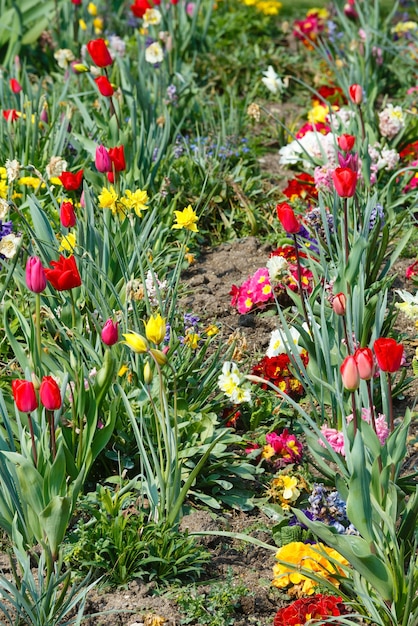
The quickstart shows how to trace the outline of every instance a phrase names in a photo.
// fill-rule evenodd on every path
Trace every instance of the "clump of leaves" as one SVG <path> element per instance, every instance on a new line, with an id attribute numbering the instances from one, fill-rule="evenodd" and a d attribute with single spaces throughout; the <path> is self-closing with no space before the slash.
<path id="1" fill-rule="evenodd" d="M 119 586 L 126 585 L 132 579 L 139 578 L 147 582 L 153 580 L 162 584 L 195 580 L 201 573 L 204 565 L 209 559 L 209 553 L 195 543 L 192 538 L 172 527 L 148 520 L 146 512 L 138 507 L 136 495 L 133 491 L 120 490 L 113 493 L 111 489 L 99 485 L 95 494 L 89 494 L 80 506 L 81 517 L 69 537 L 65 559 L 73 569 L 83 575 L 92 570 L 95 577 L 103 577 L 102 581 L 104 585 Z"/>
<path id="2" fill-rule="evenodd" d="M 239 607 L 241 598 L 249 593 L 248 589 L 241 583 L 234 583 L 232 569 L 228 569 L 226 579 L 212 585 L 207 592 L 199 592 L 196 585 L 188 586 L 177 598 L 177 602 L 184 617 L 181 620 L 181 624 L 186 624 L 197 623 L 201 626 L 232 626 L 235 622 L 234 612 Z"/>

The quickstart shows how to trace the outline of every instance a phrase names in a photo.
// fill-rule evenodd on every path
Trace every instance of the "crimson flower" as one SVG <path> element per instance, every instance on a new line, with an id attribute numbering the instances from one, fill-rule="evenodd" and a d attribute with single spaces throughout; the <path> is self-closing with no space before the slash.
<path id="1" fill-rule="evenodd" d="M 3 116 L 8 122 L 11 121 L 16 121 L 20 116 L 20 114 L 14 109 L 9 109 L 7 110 L 3 110 Z"/>
<path id="2" fill-rule="evenodd" d="M 363 88 L 358 84 L 353 84 L 349 86 L 349 94 L 350 98 L 353 103 L 358 105 L 362 103 L 363 97 Z"/>
<path id="3" fill-rule="evenodd" d="M 19 411 L 29 413 L 36 409 L 38 405 L 38 403 L 34 386 L 31 381 L 21 380 L 12 380 L 12 391 L 15 402 L 17 407 Z"/>
<path id="4" fill-rule="evenodd" d="M 83 174 L 83 169 L 75 173 L 68 172 L 64 172 L 58 177 L 64 187 L 68 191 L 73 191 L 77 190 L 80 186 L 82 182 Z"/>
<path id="5" fill-rule="evenodd" d="M 108 153 L 113 166 L 115 171 L 122 171 L 126 169 L 126 165 L 124 151 L 124 147 L 122 144 L 121 146 L 117 146 L 108 150 Z"/>
<path id="6" fill-rule="evenodd" d="M 332 173 L 333 183 L 338 195 L 343 198 L 346 198 L 354 196 L 356 190 L 357 180 L 357 173 L 351 169 L 347 167 L 342 168 L 340 167 L 335 169 Z"/>
<path id="7" fill-rule="evenodd" d="M 56 290 L 60 291 L 67 290 L 78 287 L 82 284 L 74 256 L 67 258 L 61 255 L 60 255 L 59 260 L 50 262 L 53 269 L 45 269 L 45 272 L 47 279 Z"/>
<path id="8" fill-rule="evenodd" d="M 111 97 L 114 93 L 114 89 L 106 76 L 100 76 L 94 79 L 97 86 L 101 95 L 105 97 Z"/>
<path id="9" fill-rule="evenodd" d="M 20 92 L 23 88 L 19 82 L 14 78 L 11 78 L 9 82 L 12 92 L 16 94 Z"/>
<path id="10" fill-rule="evenodd" d="M 279 219 L 284 230 L 289 234 L 295 234 L 300 231 L 301 223 L 297 218 L 292 208 L 287 202 L 276 205 L 277 215 Z"/>
<path id="11" fill-rule="evenodd" d="M 339 616 L 347 613 L 346 608 L 342 601 L 341 597 L 316 594 L 309 597 L 301 598 L 282 608 L 277 612 L 274 618 L 273 626 L 302 626 L 311 620 L 322 622 L 322 618 L 330 616 Z"/>
<path id="12" fill-rule="evenodd" d="M 95 64 L 99 67 L 106 67 L 112 65 L 113 61 L 104 39 L 100 38 L 98 39 L 89 41 L 87 44 L 87 49 L 91 57 Z"/>
<path id="13" fill-rule="evenodd" d="M 76 216 L 73 204 L 67 201 L 62 203 L 60 209 L 60 219 L 61 223 L 65 228 L 69 228 L 75 226 L 76 222 Z"/>
<path id="14" fill-rule="evenodd" d="M 395 339 L 389 338 L 377 338 L 375 341 L 373 346 L 376 358 L 380 369 L 386 372 L 393 373 L 399 370 L 402 361 L 404 349 L 402 344 L 398 344 Z"/>
<path id="15" fill-rule="evenodd" d="M 337 138 L 337 142 L 340 149 L 346 152 L 351 151 L 354 145 L 355 141 L 355 136 L 347 134 L 343 134 Z"/>
<path id="16" fill-rule="evenodd" d="M 61 395 L 59 387 L 55 380 L 50 376 L 43 376 L 39 392 L 41 402 L 46 409 L 51 411 L 59 409 L 61 407 L 62 403 Z"/>
<path id="17" fill-rule="evenodd" d="M 143 17 L 147 9 L 151 9 L 155 5 L 159 5 L 161 0 L 154 0 L 152 3 L 147 0 L 135 0 L 134 4 L 131 5 L 130 8 L 132 12 L 136 17 L 141 18 Z"/>

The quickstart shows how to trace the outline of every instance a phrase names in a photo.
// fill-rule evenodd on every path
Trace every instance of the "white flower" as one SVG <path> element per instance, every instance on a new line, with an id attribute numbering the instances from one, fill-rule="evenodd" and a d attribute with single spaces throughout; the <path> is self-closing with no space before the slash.
<path id="1" fill-rule="evenodd" d="M 149 8 L 148 10 L 147 8 L 143 17 L 143 27 L 147 27 L 151 25 L 157 25 L 161 23 L 162 17 L 161 12 L 157 9 L 153 8 Z"/>
<path id="2" fill-rule="evenodd" d="M 59 156 L 52 156 L 46 168 L 46 172 L 49 179 L 51 178 L 60 176 L 63 172 L 67 170 L 68 164 L 66 160 Z"/>
<path id="3" fill-rule="evenodd" d="M 163 50 L 159 42 L 155 42 L 146 48 L 145 53 L 145 59 L 148 63 L 152 64 L 156 64 L 162 62 L 164 57 L 163 56 Z"/>
<path id="4" fill-rule="evenodd" d="M 285 88 L 285 84 L 275 71 L 271 65 L 269 65 L 267 71 L 263 72 L 263 78 L 261 79 L 264 84 L 271 92 L 275 94 L 279 92 L 280 94 Z"/>
<path id="5" fill-rule="evenodd" d="M 266 356 L 270 357 L 274 357 L 287 352 L 287 349 L 289 349 L 289 343 L 285 333 L 282 329 L 276 329 L 272 331 L 272 332 L 268 349 L 267 348 Z M 302 352 L 303 348 L 299 344 L 300 333 L 297 329 L 293 327 L 289 327 L 289 333 L 291 337 L 291 340 L 296 347 L 299 354 Z M 309 331 L 305 323 L 303 326 L 306 331 Z"/>
<path id="6" fill-rule="evenodd" d="M 108 47 L 110 54 L 113 60 L 116 56 L 123 57 L 125 54 L 126 48 L 126 44 L 123 39 L 118 36 L 113 34 L 109 36 L 108 41 Z"/>
<path id="7" fill-rule="evenodd" d="M 293 141 L 279 150 L 280 162 L 282 165 L 295 164 L 301 160 L 304 168 L 313 167 L 318 160 L 322 164 L 328 163 L 331 164 L 336 164 L 335 140 L 332 132 L 325 135 L 312 131 L 308 131 L 304 136 L 299 139 Z"/>
<path id="8" fill-rule="evenodd" d="M 220 388 L 231 401 L 235 404 L 239 404 L 245 402 L 251 402 L 251 394 L 250 389 L 240 386 L 241 380 L 241 376 L 238 368 L 235 362 L 225 361 L 222 368 L 222 373 L 218 378 L 218 384 Z"/>
<path id="9" fill-rule="evenodd" d="M 54 57 L 56 60 L 59 66 L 63 69 L 67 69 L 67 68 L 71 62 L 75 60 L 75 57 L 73 53 L 70 49 L 59 49 L 54 53 Z"/>
<path id="10" fill-rule="evenodd" d="M 163 295 L 167 288 L 167 281 L 160 281 L 157 275 L 152 273 L 151 270 L 148 270 L 145 282 L 146 291 L 151 304 L 156 305 L 159 303 L 157 295 L 157 291 L 158 289 L 158 294 Z"/>
<path id="11" fill-rule="evenodd" d="M 21 237 L 12 233 L 7 235 L 0 240 L 0 254 L 9 259 L 14 257 L 18 249 Z"/>
<path id="12" fill-rule="evenodd" d="M 396 303 L 396 307 L 402 311 L 406 316 L 414 320 L 418 320 L 418 290 L 414 296 L 409 292 L 402 290 L 396 290 L 396 292 L 401 298 L 404 302 L 400 303 Z"/>
<path id="13" fill-rule="evenodd" d="M 283 276 L 288 270 L 288 261 L 284 257 L 280 256 L 272 256 L 266 261 L 266 266 L 269 272 L 269 276 L 271 281 L 277 280 L 283 277 Z"/>
<path id="14" fill-rule="evenodd" d="M 5 163 L 5 165 L 7 173 L 7 178 L 9 183 L 11 183 L 19 177 L 20 171 L 20 163 L 15 159 L 11 161 L 8 158 Z"/>
<path id="15" fill-rule="evenodd" d="M 0 199 L 0 220 L 5 220 L 3 219 L 7 216 L 9 209 L 9 205 L 7 201 L 5 199 L 1 198 Z"/>

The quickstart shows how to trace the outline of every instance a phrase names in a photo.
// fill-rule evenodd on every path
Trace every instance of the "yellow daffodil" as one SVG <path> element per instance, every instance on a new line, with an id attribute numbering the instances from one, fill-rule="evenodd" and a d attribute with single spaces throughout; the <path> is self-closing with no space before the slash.
<path id="1" fill-rule="evenodd" d="M 131 332 L 122 335 L 125 339 L 124 343 L 134 352 L 138 354 L 148 352 L 149 348 L 147 340 L 141 335 L 135 332 Z"/>
<path id="2" fill-rule="evenodd" d="M 111 210 L 113 215 L 118 215 L 119 218 L 123 220 L 126 217 L 125 208 L 122 202 L 118 200 L 118 196 L 113 186 L 111 185 L 109 189 L 105 188 L 102 189 L 102 193 L 98 196 L 100 208 L 107 208 Z"/>
<path id="3" fill-rule="evenodd" d="M 194 350 L 198 348 L 198 343 L 201 337 L 197 334 L 192 332 L 187 332 L 185 337 L 184 338 L 184 344 Z"/>
<path id="4" fill-rule="evenodd" d="M 204 332 L 210 337 L 215 335 L 219 333 L 219 328 L 215 325 L 211 324 L 206 328 Z"/>
<path id="5" fill-rule="evenodd" d="M 185 229 L 189 230 L 193 232 L 198 232 L 198 227 L 197 229 L 196 223 L 198 220 L 197 214 L 196 214 L 191 205 L 189 205 L 181 211 L 175 211 L 175 218 L 177 223 L 172 226 L 173 229 Z"/>
<path id="6" fill-rule="evenodd" d="M 125 196 L 121 200 L 122 203 L 126 208 L 134 210 L 138 217 L 142 217 L 142 212 L 148 208 L 147 203 L 149 199 L 146 191 L 139 189 L 134 192 L 129 190 L 125 191 Z"/>
<path id="7" fill-rule="evenodd" d="M 76 246 L 76 237 L 74 233 L 69 233 L 69 234 L 62 238 L 61 243 L 59 249 L 60 252 L 65 251 L 69 251 L 72 255 Z"/>
<path id="8" fill-rule="evenodd" d="M 79 26 L 82 31 L 86 31 L 87 29 L 87 25 L 84 19 L 82 18 L 80 18 L 79 21 Z"/>
<path id="9" fill-rule="evenodd" d="M 87 11 L 91 16 L 96 17 L 98 13 L 97 6 L 92 2 L 90 2 L 87 7 Z"/>
<path id="10" fill-rule="evenodd" d="M 149 319 L 145 326 L 145 330 L 146 338 L 151 342 L 158 345 L 162 342 L 165 336 L 166 332 L 166 323 L 164 318 L 162 318 L 160 314 L 156 315 L 152 315 Z"/>
<path id="11" fill-rule="evenodd" d="M 118 377 L 120 377 L 124 376 L 129 369 L 127 365 L 125 364 L 123 364 L 120 368 L 118 372 Z"/>

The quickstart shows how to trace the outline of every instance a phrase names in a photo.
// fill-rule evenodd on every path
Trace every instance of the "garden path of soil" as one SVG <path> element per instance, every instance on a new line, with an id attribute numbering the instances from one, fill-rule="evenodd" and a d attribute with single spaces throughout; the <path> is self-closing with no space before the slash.
<path id="1" fill-rule="evenodd" d="M 270 251 L 270 246 L 260 243 L 253 236 L 230 243 L 225 243 L 215 248 L 203 249 L 195 263 L 189 267 L 183 276 L 185 291 L 179 305 L 184 311 L 199 315 L 203 324 L 215 323 L 221 328 L 217 340 L 225 343 L 231 335 L 236 336 L 243 355 L 251 357 L 252 362 L 264 353 L 268 345 L 270 333 L 277 323 L 277 317 L 254 316 L 250 315 L 240 316 L 230 305 L 230 290 L 232 284 L 239 284 L 260 267 L 264 266 Z M 199 593 L 206 593 L 210 587 L 205 586 L 205 580 L 225 580 L 229 570 L 233 571 L 233 581 L 248 588 L 248 593 L 242 597 L 233 617 L 233 626 L 271 626 L 276 611 L 282 603 L 279 591 L 271 586 L 272 570 L 274 563 L 274 552 L 220 536 L 205 536 L 201 540 L 211 553 L 212 557 L 203 581 L 198 586 Z M 126 589 L 98 592 L 93 591 L 89 596 L 86 613 L 102 612 L 101 616 L 89 617 L 85 623 L 89 626 L 163 626 L 178 626 L 182 623 L 176 603 L 176 590 L 172 588 L 166 594 L 151 584 L 147 585 L 135 580 Z M 256 529 L 252 534 L 266 543 L 271 542 L 270 534 L 264 530 L 270 524 L 265 516 L 257 510 L 245 513 L 235 511 L 225 512 L 221 515 L 216 515 L 204 510 L 197 509 L 183 519 L 182 528 L 194 532 L 224 530 L 242 532 L 250 527 Z M 415 350 L 416 330 L 412 321 L 403 317 L 398 323 L 399 331 L 410 335 L 410 341 L 405 342 L 409 362 Z M 396 412 L 399 417 L 407 406 L 412 406 L 417 392 L 416 381 L 405 400 L 397 402 Z M 397 263 L 396 270 L 398 274 L 396 288 L 412 288 L 404 283 L 405 268 L 411 261 L 403 258 Z M 418 447 L 415 428 L 412 435 L 408 465 L 410 469 L 417 465 Z"/>

